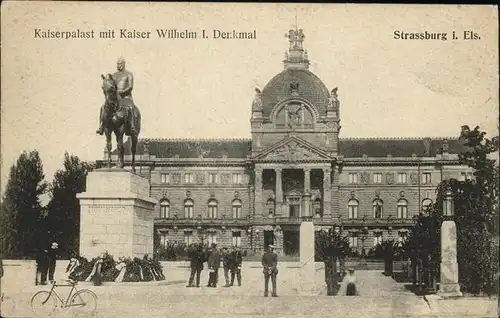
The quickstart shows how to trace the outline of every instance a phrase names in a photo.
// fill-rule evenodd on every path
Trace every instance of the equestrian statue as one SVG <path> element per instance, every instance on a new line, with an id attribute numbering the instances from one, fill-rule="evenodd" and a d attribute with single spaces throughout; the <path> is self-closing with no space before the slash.
<path id="1" fill-rule="evenodd" d="M 111 151 L 112 147 L 111 136 L 114 131 L 116 137 L 118 156 L 117 168 L 123 168 L 124 164 L 124 154 L 123 137 L 126 135 L 131 137 L 132 171 L 135 172 L 135 156 L 141 125 L 141 115 L 139 110 L 133 101 L 132 97 L 132 93 L 134 81 L 132 73 L 125 69 L 125 59 L 119 58 L 117 62 L 117 71 L 113 74 L 101 75 L 102 81 L 102 89 L 106 100 L 101 108 L 99 119 L 100 124 L 96 133 L 102 135 L 106 135 L 106 144 L 108 155 L 107 167 L 111 168 Z"/>

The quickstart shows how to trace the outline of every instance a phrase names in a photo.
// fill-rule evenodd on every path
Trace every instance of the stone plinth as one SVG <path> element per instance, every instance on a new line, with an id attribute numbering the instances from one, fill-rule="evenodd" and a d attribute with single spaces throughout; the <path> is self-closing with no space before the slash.
<path id="1" fill-rule="evenodd" d="M 88 259 L 94 258 L 106 251 L 116 259 L 121 256 L 142 258 L 144 254 L 153 254 L 154 208 L 157 201 L 149 197 L 149 183 L 147 179 L 123 169 L 99 169 L 88 174 L 86 182 L 86 192 L 77 194 L 81 206 L 80 225 L 80 254 Z"/>
<path id="2" fill-rule="evenodd" d="M 315 232 L 313 222 L 302 222 L 300 226 L 300 291 L 299 291 L 301 295 L 316 295 L 315 278 L 315 261 L 314 257 L 315 243 Z"/>
<path id="3" fill-rule="evenodd" d="M 443 221 L 441 228 L 441 253 L 440 276 L 440 285 L 438 295 L 442 297 L 458 297 L 462 296 L 458 282 L 458 278 L 457 247 L 457 238 L 455 221 Z"/>

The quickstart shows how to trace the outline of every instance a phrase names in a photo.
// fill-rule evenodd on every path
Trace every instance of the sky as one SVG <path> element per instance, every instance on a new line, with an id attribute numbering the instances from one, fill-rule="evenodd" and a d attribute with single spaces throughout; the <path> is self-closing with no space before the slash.
<path id="1" fill-rule="evenodd" d="M 3 193 L 9 170 L 23 150 L 39 149 L 47 181 L 51 181 L 56 170 L 61 168 L 65 150 L 85 160 L 102 159 L 105 138 L 96 134 L 99 110 L 104 100 L 101 88 L 101 74 L 115 72 L 117 57 L 123 56 L 135 78 L 134 99 L 142 114 L 141 138 L 249 138 L 251 107 L 255 87 L 262 89 L 271 78 L 283 70 L 282 60 L 289 44 L 284 34 L 297 23 L 306 36 L 304 44 L 311 62 L 310 70 L 323 80 L 329 90 L 338 87 L 341 122 L 341 138 L 368 137 L 431 137 L 458 136 L 461 125 L 480 126 L 491 137 L 497 134 L 498 114 L 498 14 L 494 6 L 361 5 L 343 4 L 291 4 L 111 3 L 3 2 L 1 13 L 2 32 L 1 89 L 1 188 Z M 191 39 L 158 39 L 155 29 L 192 30 L 251 31 L 256 30 L 257 38 L 253 40 Z M 95 31 L 97 39 L 35 39 L 35 29 L 58 31 Z M 98 32 L 113 29 L 151 31 L 151 39 L 99 39 Z M 448 41 L 393 39 L 396 30 L 404 32 L 447 32 Z M 476 40 L 450 40 L 452 30 L 462 39 L 464 31 L 473 31 L 481 37 Z"/>

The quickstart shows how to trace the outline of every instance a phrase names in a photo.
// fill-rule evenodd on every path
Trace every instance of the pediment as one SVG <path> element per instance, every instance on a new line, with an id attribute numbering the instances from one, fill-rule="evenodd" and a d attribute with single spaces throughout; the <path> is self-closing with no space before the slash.
<path id="1" fill-rule="evenodd" d="M 331 158 L 326 152 L 319 148 L 298 137 L 293 136 L 282 140 L 270 147 L 266 149 L 255 157 L 254 160 L 263 161 L 286 161 L 290 162 L 318 160 L 330 160 Z"/>

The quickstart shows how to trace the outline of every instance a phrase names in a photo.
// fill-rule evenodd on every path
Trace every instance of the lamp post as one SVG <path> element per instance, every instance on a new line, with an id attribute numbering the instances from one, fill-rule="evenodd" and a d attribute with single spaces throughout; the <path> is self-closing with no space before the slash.
<path id="1" fill-rule="evenodd" d="M 365 256 L 365 240 L 367 239 L 368 235 L 368 230 L 366 226 L 365 225 L 366 220 L 366 216 L 367 215 L 363 216 L 361 233 L 360 237 L 362 241 L 361 259 L 361 263 L 363 266 L 366 265 Z"/>
<path id="2" fill-rule="evenodd" d="M 446 191 L 443 203 L 443 212 L 444 220 L 441 226 L 441 253 L 440 276 L 440 285 L 438 295 L 442 297 L 458 297 L 462 295 L 458 281 L 457 245 L 457 239 L 456 226 L 454 218 L 455 207 L 454 209 L 453 193 L 449 187 Z"/>

